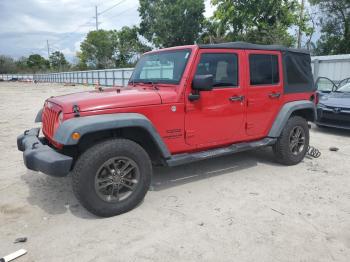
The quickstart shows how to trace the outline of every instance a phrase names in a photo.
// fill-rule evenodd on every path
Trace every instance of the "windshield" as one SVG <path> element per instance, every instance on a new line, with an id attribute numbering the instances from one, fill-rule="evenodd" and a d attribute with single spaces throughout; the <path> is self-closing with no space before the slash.
<path id="1" fill-rule="evenodd" d="M 348 83 L 342 86 L 338 89 L 335 91 L 337 92 L 350 93 L 350 83 Z"/>
<path id="2" fill-rule="evenodd" d="M 191 52 L 191 50 L 185 49 L 186 50 L 163 51 L 147 54 L 141 57 L 140 61 L 138 62 L 130 79 L 128 83 L 136 83 L 140 82 L 147 83 L 161 83 L 178 84 L 181 79 Z"/>

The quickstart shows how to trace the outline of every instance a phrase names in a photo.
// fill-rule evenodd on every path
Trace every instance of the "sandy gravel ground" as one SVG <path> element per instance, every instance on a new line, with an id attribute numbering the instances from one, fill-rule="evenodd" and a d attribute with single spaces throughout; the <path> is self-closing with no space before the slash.
<path id="1" fill-rule="evenodd" d="M 70 178 L 55 178 L 29 171 L 24 167 L 21 154 L 16 147 L 16 136 L 26 129 L 34 126 L 33 119 L 47 97 L 83 90 L 89 87 L 65 87 L 53 84 L 0 83 L 0 257 L 21 248 L 28 249 L 28 254 L 16 261 L 209 261 L 260 261 L 273 262 L 292 261 L 309 262 L 350 261 L 350 132 L 313 128 L 311 132 L 311 143 L 323 152 L 319 159 L 306 159 L 298 166 L 286 167 L 274 163 L 270 148 L 228 156 L 175 168 L 156 168 L 152 188 L 141 205 L 129 213 L 109 219 L 95 218 L 79 205 L 72 192 Z M 16 237 L 28 237 L 28 242 L 21 244 L 12 244 Z M 328 151 L 332 145 L 341 148 L 338 152 Z"/>

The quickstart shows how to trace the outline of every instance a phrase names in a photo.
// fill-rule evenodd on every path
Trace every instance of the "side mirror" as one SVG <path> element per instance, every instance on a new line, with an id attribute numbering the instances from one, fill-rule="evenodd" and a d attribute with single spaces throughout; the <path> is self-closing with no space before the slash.
<path id="1" fill-rule="evenodd" d="M 211 75 L 196 75 L 193 80 L 192 83 L 192 88 L 193 90 L 202 91 L 211 91 L 213 88 L 214 83 L 213 80 L 213 75 L 209 74 Z"/>

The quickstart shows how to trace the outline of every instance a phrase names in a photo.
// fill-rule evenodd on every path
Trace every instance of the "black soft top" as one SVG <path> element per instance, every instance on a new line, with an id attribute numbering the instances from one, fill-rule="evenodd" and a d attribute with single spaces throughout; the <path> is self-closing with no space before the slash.
<path id="1" fill-rule="evenodd" d="M 265 45 L 255 44 L 244 42 L 227 42 L 229 43 L 209 44 L 202 44 L 198 45 L 199 48 L 204 49 L 214 49 L 218 48 L 227 49 L 238 49 L 259 50 L 265 50 L 276 51 L 289 52 L 306 54 L 310 54 L 309 50 L 304 49 L 300 49 L 290 48 L 280 45 Z"/>
<path id="2" fill-rule="evenodd" d="M 315 90 L 314 82 L 311 65 L 311 61 L 310 52 L 304 49 L 299 49 L 289 48 L 284 46 L 278 45 L 262 45 L 254 44 L 243 42 L 229 42 L 231 43 L 210 44 L 202 45 L 198 45 L 199 48 L 204 49 L 231 49 L 254 50 L 261 50 L 280 51 L 282 54 L 282 59 L 284 75 L 284 93 L 293 93 L 314 92 Z M 261 66 L 261 70 L 263 70 L 263 66 Z"/>

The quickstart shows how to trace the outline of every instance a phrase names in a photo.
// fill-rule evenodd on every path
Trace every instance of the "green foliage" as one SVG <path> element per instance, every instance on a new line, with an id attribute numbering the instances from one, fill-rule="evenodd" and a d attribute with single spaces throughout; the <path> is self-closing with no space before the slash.
<path id="1" fill-rule="evenodd" d="M 28 68 L 27 63 L 28 58 L 26 57 L 23 57 L 19 58 L 16 62 L 15 60 L 16 68 L 16 72 L 22 73 L 26 73 L 30 72 Z"/>
<path id="2" fill-rule="evenodd" d="M 63 53 L 59 51 L 56 51 L 52 53 L 49 58 L 49 61 L 51 69 L 58 71 L 64 71 L 68 69 L 69 68 L 69 64 L 66 59 Z"/>
<path id="3" fill-rule="evenodd" d="M 97 30 L 99 31 L 93 31 L 89 32 L 85 40 L 81 44 L 80 48 L 81 48 L 80 60 L 86 63 L 90 66 L 97 69 L 112 67 L 114 63 L 113 62 L 112 57 L 114 52 L 115 46 L 115 42 L 113 41 L 115 32 L 113 31 Z"/>
<path id="4" fill-rule="evenodd" d="M 210 35 L 214 40 L 219 36 L 218 41 L 245 41 L 263 44 L 281 44 L 289 46 L 294 45 L 295 39 L 287 32 L 291 26 L 300 25 L 299 16 L 299 5 L 297 0 L 212 0 L 212 4 L 217 8 L 212 19 L 212 28 L 207 31 L 212 33 Z M 202 41 L 207 42 L 209 37 L 207 33 Z"/>
<path id="5" fill-rule="evenodd" d="M 343 54 L 350 53 L 350 0 L 310 0 L 310 3 L 317 6 L 322 13 L 320 20 L 321 30 L 322 36 L 317 42 L 317 46 L 314 52 L 319 55 L 328 55 Z"/>
<path id="6" fill-rule="evenodd" d="M 140 0 L 140 4 L 139 11 L 141 19 L 140 30 L 140 34 L 157 47 L 169 47 L 179 45 L 193 44 L 198 38 L 204 22 L 204 15 L 203 15 L 205 7 L 203 0 Z"/>
<path id="7" fill-rule="evenodd" d="M 143 53 L 151 50 L 152 49 L 141 42 L 138 37 L 138 33 L 139 29 L 136 27 L 124 27 L 119 31 L 117 31 L 116 48 L 114 55 L 114 58 L 116 62 L 115 65 L 117 67 L 126 67 L 134 65 L 135 60 L 139 58 L 139 56 Z"/>
<path id="8" fill-rule="evenodd" d="M 127 27 L 123 27 L 120 31 L 113 30 L 107 31 L 105 30 L 93 31 L 89 33 L 81 45 L 81 51 L 78 55 L 80 62 L 80 67 L 86 66 L 86 67 L 99 69 L 117 67 L 124 67 L 132 65 L 133 63 L 132 59 L 139 54 L 149 50 L 144 44 L 142 44 L 138 38 L 138 30 L 135 26 L 131 28 Z"/>
<path id="9" fill-rule="evenodd" d="M 44 71 L 50 68 L 50 64 L 48 60 L 45 59 L 45 58 L 38 54 L 34 54 L 29 56 L 26 62 L 27 63 L 27 67 L 33 72 L 35 73 L 40 71 Z"/>
<path id="10" fill-rule="evenodd" d="M 16 72 L 16 64 L 13 58 L 4 55 L 0 55 L 0 72 L 1 74 L 14 73 Z"/>

